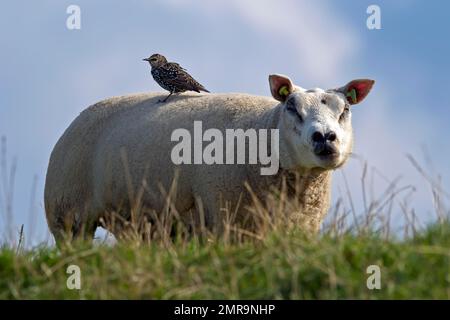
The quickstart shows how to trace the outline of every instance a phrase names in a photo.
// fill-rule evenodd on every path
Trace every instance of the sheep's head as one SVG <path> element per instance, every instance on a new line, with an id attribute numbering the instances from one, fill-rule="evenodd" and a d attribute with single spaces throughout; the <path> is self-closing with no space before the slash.
<path id="1" fill-rule="evenodd" d="M 289 78 L 281 75 L 270 75 L 269 79 L 272 96 L 281 103 L 280 117 L 278 127 L 280 131 L 280 159 L 281 167 L 288 169 L 311 169 L 315 168 L 332 169 L 339 167 L 345 163 L 352 151 L 353 139 L 351 119 L 351 106 L 360 102 L 366 97 L 375 82 L 367 79 L 353 80 L 341 88 L 326 90 L 318 89 L 306 90 L 298 86 L 294 86 Z"/>

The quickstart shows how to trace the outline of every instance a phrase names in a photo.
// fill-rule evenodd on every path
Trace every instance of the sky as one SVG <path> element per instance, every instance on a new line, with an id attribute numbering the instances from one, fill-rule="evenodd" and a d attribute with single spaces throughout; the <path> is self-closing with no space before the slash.
<path id="1" fill-rule="evenodd" d="M 296 85 L 307 88 L 335 88 L 357 78 L 376 79 L 375 87 L 365 101 L 353 108 L 353 122 L 355 137 L 354 156 L 344 168 L 334 172 L 333 203 L 344 197 L 347 206 L 352 205 L 346 197 L 346 181 L 352 195 L 356 213 L 363 212 L 361 185 L 363 163 L 367 162 L 374 196 L 381 194 L 391 180 L 399 179 L 399 186 L 408 186 L 399 197 L 398 207 L 393 209 L 394 219 L 402 220 L 401 201 L 411 207 L 424 223 L 436 219 L 429 186 L 407 158 L 408 153 L 448 190 L 450 146 L 448 135 L 450 78 L 449 2 L 408 0 L 386 1 L 338 1 L 253 0 L 201 1 L 189 0 L 121 1 L 3 0 L 0 15 L 0 135 L 6 139 L 7 166 L 16 165 L 12 199 L 12 238 L 23 223 L 29 244 L 36 244 L 50 239 L 44 215 L 43 192 L 47 165 L 52 148 L 73 119 L 86 107 L 107 97 L 161 90 L 151 78 L 149 67 L 141 59 L 157 52 L 182 65 L 212 92 L 241 92 L 270 96 L 267 77 L 271 72 L 289 75 Z M 1 176 L 0 188 L 0 239 L 7 240 L 7 218 L 5 178 Z M 73 4 L 81 8 L 81 30 L 68 30 L 66 8 Z M 381 11 L 381 29 L 369 30 L 366 25 L 368 5 L 377 4 Z"/>

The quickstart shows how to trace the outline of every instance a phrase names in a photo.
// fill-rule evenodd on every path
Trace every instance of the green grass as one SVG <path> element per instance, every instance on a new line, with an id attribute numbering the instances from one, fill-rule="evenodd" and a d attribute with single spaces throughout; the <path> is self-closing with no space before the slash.
<path id="1" fill-rule="evenodd" d="M 158 243 L 147 245 L 126 243 L 113 246 L 79 246 L 61 252 L 55 248 L 44 247 L 18 253 L 11 249 L 5 248 L 0 250 L 0 299 L 218 299 L 439 299 L 450 299 L 450 223 L 432 225 L 409 239 L 388 239 L 378 234 L 361 235 L 348 234 L 337 236 L 324 235 L 308 238 L 296 232 L 271 232 L 264 240 L 229 243 L 220 240 L 201 242 L 197 239 L 178 241 L 170 245 Z M 71 264 L 77 264 L 81 270 L 81 290 L 69 290 L 66 286 L 66 267 Z M 369 290 L 366 285 L 367 275 L 366 268 L 370 265 L 378 265 L 381 269 L 381 290 Z"/>

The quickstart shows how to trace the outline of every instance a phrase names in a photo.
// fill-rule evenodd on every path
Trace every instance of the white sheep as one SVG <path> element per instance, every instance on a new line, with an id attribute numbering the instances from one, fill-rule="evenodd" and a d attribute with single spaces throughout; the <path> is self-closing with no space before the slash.
<path id="1" fill-rule="evenodd" d="M 246 182 L 260 199 L 265 199 L 265 193 L 273 187 L 279 186 L 283 177 L 300 176 L 302 189 L 298 195 L 303 209 L 297 213 L 303 222 L 301 227 L 317 231 L 329 208 L 331 176 L 332 170 L 344 164 L 351 152 L 353 139 L 351 120 L 350 105 L 358 103 L 369 93 L 374 81 L 365 79 L 352 81 L 342 88 L 324 91 L 320 89 L 306 90 L 292 84 L 290 78 L 280 75 L 270 75 L 269 82 L 273 98 L 239 94 L 183 94 L 165 104 L 157 103 L 162 93 L 149 93 L 110 98 L 85 109 L 73 122 L 58 141 L 51 155 L 45 185 L 45 208 L 49 228 L 57 240 L 69 235 L 75 238 L 83 237 L 91 240 L 101 219 L 106 220 L 115 212 L 125 220 L 129 220 L 131 201 L 139 195 L 143 206 L 160 212 L 165 204 L 160 188 L 168 190 L 177 174 L 176 196 L 172 197 L 173 204 L 182 218 L 198 220 L 199 205 L 201 204 L 206 226 L 212 230 L 222 224 L 221 207 L 225 201 L 233 208 L 238 207 L 236 221 L 248 219 L 249 212 L 245 206 L 250 203 Z M 194 121 L 201 121 L 204 129 L 215 128 L 221 131 L 228 129 L 279 129 L 279 158 L 280 168 L 275 175 L 261 175 L 260 165 L 224 164 L 174 164 L 171 154 L 176 143 L 170 139 L 176 129 L 184 128 L 192 133 Z M 119 236 L 120 228 L 110 228 L 115 235 Z"/>

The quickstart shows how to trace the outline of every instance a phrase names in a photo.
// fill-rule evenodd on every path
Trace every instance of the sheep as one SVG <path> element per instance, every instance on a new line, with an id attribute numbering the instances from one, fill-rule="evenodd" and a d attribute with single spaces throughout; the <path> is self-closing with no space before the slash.
<path id="1" fill-rule="evenodd" d="M 317 89 L 307 90 L 293 84 L 286 75 L 269 75 L 271 98 L 244 94 L 182 94 L 166 104 L 157 103 L 163 93 L 144 93 L 106 99 L 87 108 L 71 124 L 58 141 L 51 154 L 45 184 L 45 210 L 49 228 L 57 241 L 66 237 L 92 239 L 97 227 L 114 214 L 129 222 L 133 199 L 139 198 L 142 206 L 160 212 L 166 204 L 160 190 L 171 190 L 176 179 L 175 195 L 171 197 L 175 209 L 186 223 L 198 223 L 202 219 L 207 228 L 220 232 L 223 221 L 221 210 L 225 202 L 236 209 L 236 221 L 246 221 L 251 213 L 248 208 L 252 198 L 249 194 L 249 188 L 259 199 L 265 199 L 267 191 L 279 186 L 284 178 L 291 182 L 294 175 L 300 182 L 301 190 L 296 192 L 303 209 L 295 213 L 301 222 L 300 227 L 317 233 L 329 208 L 332 171 L 345 163 L 351 153 L 353 141 L 350 106 L 361 102 L 371 90 L 374 81 L 366 79 L 353 80 L 343 87 L 327 90 Z M 201 121 L 204 128 L 215 128 L 223 132 L 227 129 L 277 129 L 279 149 L 276 154 L 280 167 L 274 175 L 262 175 L 260 166 L 248 164 L 175 164 L 171 156 L 174 147 L 173 132 L 181 128 L 192 133 L 194 121 Z M 109 229 L 118 238 L 123 230 L 123 223 Z"/>

